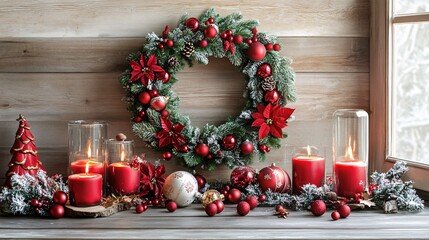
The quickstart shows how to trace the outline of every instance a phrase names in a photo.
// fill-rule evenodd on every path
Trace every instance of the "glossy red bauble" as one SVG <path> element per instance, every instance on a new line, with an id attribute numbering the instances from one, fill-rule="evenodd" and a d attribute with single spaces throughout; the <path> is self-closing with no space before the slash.
<path id="1" fill-rule="evenodd" d="M 262 77 L 260 78 L 265 78 L 271 76 L 272 72 L 272 69 L 270 65 L 266 63 L 263 63 L 263 64 L 259 66 L 257 72 L 258 76 Z"/>
<path id="2" fill-rule="evenodd" d="M 252 168 L 248 166 L 241 166 L 234 168 L 235 169 L 231 172 L 230 179 L 231 184 L 234 188 L 243 189 L 243 190 L 250 184 L 254 184 L 255 180 L 256 171 Z"/>
<path id="3" fill-rule="evenodd" d="M 64 216 L 65 211 L 63 206 L 58 204 L 54 204 L 50 209 L 50 213 L 53 218 L 56 219 L 60 218 Z"/>
<path id="4" fill-rule="evenodd" d="M 218 199 L 213 202 L 217 207 L 217 213 L 221 213 L 224 209 L 224 204 L 222 200 Z"/>
<path id="5" fill-rule="evenodd" d="M 145 210 L 144 206 L 142 204 L 138 204 L 140 205 L 137 205 L 135 209 L 136 213 L 138 213 L 139 214 L 144 212 Z"/>
<path id="6" fill-rule="evenodd" d="M 249 58 L 250 59 L 254 61 L 259 61 L 265 58 L 266 53 L 266 49 L 264 45 L 262 43 L 258 42 L 251 42 L 253 43 L 249 46 L 247 54 Z"/>
<path id="7" fill-rule="evenodd" d="M 169 99 L 163 96 L 159 96 L 151 99 L 150 104 L 151 108 L 157 111 L 160 111 L 164 109 Z"/>
<path id="8" fill-rule="evenodd" d="M 273 44 L 271 43 L 267 43 L 265 46 L 266 50 L 269 51 L 273 50 Z"/>
<path id="9" fill-rule="evenodd" d="M 288 174 L 282 169 L 278 167 L 276 167 L 274 163 L 271 166 L 261 169 L 258 176 L 258 180 L 260 188 L 264 191 L 266 191 L 269 189 L 274 192 L 285 193 L 289 191 L 290 189 L 290 179 Z"/>
<path id="10" fill-rule="evenodd" d="M 210 39 L 214 38 L 217 34 L 218 32 L 216 27 L 212 25 L 207 26 L 204 30 L 204 33 L 205 37 Z"/>
<path id="11" fill-rule="evenodd" d="M 267 196 L 262 194 L 258 196 L 258 201 L 261 203 L 265 202 L 266 198 L 266 197 Z"/>
<path id="12" fill-rule="evenodd" d="M 215 216 L 217 213 L 218 212 L 217 205 L 213 203 L 209 203 L 205 208 L 205 211 L 208 216 Z"/>
<path id="13" fill-rule="evenodd" d="M 147 103 L 148 105 L 151 99 L 151 97 L 149 93 L 147 92 L 143 92 L 139 94 L 138 98 L 140 103 L 146 105 Z"/>
<path id="14" fill-rule="evenodd" d="M 337 211 L 333 211 L 331 214 L 331 218 L 335 221 L 339 219 L 340 217 L 340 213 Z"/>
<path id="15" fill-rule="evenodd" d="M 192 18 L 187 19 L 185 23 L 185 26 L 192 30 L 193 31 L 197 31 L 200 26 L 200 23 L 198 19 L 192 17 Z"/>
<path id="16" fill-rule="evenodd" d="M 241 216 L 245 216 L 250 212 L 251 208 L 249 204 L 245 201 L 241 201 L 237 206 L 237 213 Z"/>
<path id="17" fill-rule="evenodd" d="M 238 203 L 240 201 L 241 197 L 241 195 L 242 195 L 240 190 L 233 188 L 229 190 L 227 196 L 228 201 L 232 203 Z"/>
<path id="18" fill-rule="evenodd" d="M 274 44 L 273 46 L 273 50 L 276 51 L 280 51 L 281 47 L 279 44 Z"/>
<path id="19" fill-rule="evenodd" d="M 39 202 L 38 199 L 32 199 L 30 203 L 31 206 L 35 208 L 37 208 L 39 206 Z"/>
<path id="20" fill-rule="evenodd" d="M 203 48 L 207 47 L 208 43 L 208 41 L 204 39 L 199 41 L 199 45 L 202 49 Z"/>
<path id="21" fill-rule="evenodd" d="M 138 116 L 135 116 L 133 119 L 133 120 L 135 123 L 139 123 L 143 121 L 142 117 Z"/>
<path id="22" fill-rule="evenodd" d="M 164 109 L 165 110 L 163 110 L 160 112 L 161 116 L 166 117 L 170 114 L 169 113 L 168 111 Z"/>
<path id="23" fill-rule="evenodd" d="M 183 147 L 182 145 L 180 151 L 185 153 L 189 152 L 189 149 L 187 145 L 183 145 Z"/>
<path id="24" fill-rule="evenodd" d="M 200 143 L 196 146 L 195 150 L 196 154 L 202 157 L 206 157 L 209 153 L 209 148 L 206 144 Z"/>
<path id="25" fill-rule="evenodd" d="M 201 189 L 205 187 L 206 183 L 206 181 L 205 177 L 200 174 L 194 174 L 195 179 L 197 180 L 198 186 L 198 191 L 202 190 Z"/>
<path id="26" fill-rule="evenodd" d="M 351 211 L 351 210 L 349 206 L 344 204 L 345 205 L 340 205 L 342 206 L 338 207 L 337 211 L 338 211 L 341 217 L 342 218 L 346 218 L 350 215 Z"/>
<path id="27" fill-rule="evenodd" d="M 224 137 L 222 143 L 222 147 L 226 150 L 231 150 L 235 148 L 236 144 L 236 138 L 232 135 L 228 135 Z"/>
<path id="28" fill-rule="evenodd" d="M 172 48 L 174 44 L 173 40 L 169 39 L 166 41 L 166 45 L 171 48 L 171 46 Z"/>
<path id="29" fill-rule="evenodd" d="M 172 201 L 169 201 L 166 206 L 166 207 L 169 212 L 173 212 L 176 211 L 177 207 L 177 206 L 176 202 Z"/>
<path id="30" fill-rule="evenodd" d="M 159 95 L 159 94 L 157 90 L 158 89 L 151 89 L 149 92 L 149 93 L 152 98 L 160 96 Z"/>
<path id="31" fill-rule="evenodd" d="M 253 144 L 251 141 L 245 140 L 247 141 L 242 142 L 240 146 L 241 153 L 243 153 L 245 155 L 251 154 L 252 153 L 254 149 Z"/>
<path id="32" fill-rule="evenodd" d="M 249 196 L 245 198 L 245 200 L 249 205 L 251 210 L 252 209 L 253 209 L 257 207 L 258 203 L 258 201 L 256 197 L 254 196 Z"/>
<path id="33" fill-rule="evenodd" d="M 243 37 L 240 35 L 235 35 L 233 38 L 234 43 L 237 44 L 241 44 L 243 41 Z"/>
<path id="34" fill-rule="evenodd" d="M 280 97 L 280 93 L 276 90 L 271 90 L 273 91 L 269 91 L 265 92 L 264 96 L 264 100 L 267 102 L 272 103 L 274 103 L 278 101 Z"/>
<path id="35" fill-rule="evenodd" d="M 172 153 L 168 151 L 164 152 L 162 155 L 163 159 L 167 161 L 171 159 L 172 157 Z"/>
<path id="36" fill-rule="evenodd" d="M 164 84 L 165 83 L 169 82 L 170 78 L 170 74 L 166 71 L 158 73 L 157 74 L 157 79 L 161 80 Z"/>
<path id="37" fill-rule="evenodd" d="M 56 204 L 64 205 L 66 204 L 68 199 L 68 195 L 63 191 L 56 191 L 53 196 L 53 202 Z"/>

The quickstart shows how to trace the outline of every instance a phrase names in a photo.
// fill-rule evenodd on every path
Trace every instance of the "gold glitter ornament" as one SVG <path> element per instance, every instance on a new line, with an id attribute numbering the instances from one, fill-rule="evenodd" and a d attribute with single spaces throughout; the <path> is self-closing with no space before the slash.
<path id="1" fill-rule="evenodd" d="M 215 201 L 216 200 L 221 199 L 219 200 L 224 201 L 224 195 L 220 193 L 216 190 L 211 189 L 213 190 L 208 190 L 205 192 L 204 193 L 201 198 L 201 202 L 204 208 L 209 204 Z"/>

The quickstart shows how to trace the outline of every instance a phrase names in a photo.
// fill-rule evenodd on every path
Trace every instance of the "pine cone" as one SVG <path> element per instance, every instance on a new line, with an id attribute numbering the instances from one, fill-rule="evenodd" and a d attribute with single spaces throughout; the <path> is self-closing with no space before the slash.
<path id="1" fill-rule="evenodd" d="M 194 53 L 195 49 L 195 47 L 192 42 L 186 42 L 185 45 L 184 49 L 181 52 L 181 54 L 188 58 Z"/>
<path id="2" fill-rule="evenodd" d="M 257 32 L 256 37 L 260 43 L 261 42 L 262 44 L 266 44 L 266 43 L 270 42 L 270 40 L 267 34 L 265 33 L 258 33 Z"/>
<path id="3" fill-rule="evenodd" d="M 167 64 L 169 68 L 175 68 L 177 66 L 178 62 L 177 58 L 175 57 L 170 57 L 169 59 L 168 57 Z"/>
<path id="4" fill-rule="evenodd" d="M 274 80 L 272 76 L 271 76 L 264 78 L 264 79 L 262 83 L 262 86 L 261 86 L 264 91 L 270 91 L 275 89 L 276 85 Z"/>

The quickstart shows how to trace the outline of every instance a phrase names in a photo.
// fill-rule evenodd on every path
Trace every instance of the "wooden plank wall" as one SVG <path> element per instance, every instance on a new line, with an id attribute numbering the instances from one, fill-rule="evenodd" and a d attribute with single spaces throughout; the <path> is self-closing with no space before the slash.
<path id="1" fill-rule="evenodd" d="M 215 7 L 222 15 L 240 11 L 246 19 L 258 19 L 260 23 L 259 31 L 277 35 L 285 46 L 281 53 L 294 59 L 293 67 L 297 73 L 296 82 L 298 101 L 290 105 L 296 108 L 296 119 L 286 130 L 290 137 L 284 141 L 284 148 L 271 152 L 266 163 L 254 162 L 253 167 L 260 169 L 273 161 L 291 172 L 291 149 L 295 146 L 316 145 L 328 159 L 327 174 L 331 173 L 331 115 L 337 108 L 369 108 L 369 0 L 320 0 L 310 1 L 276 0 L 268 2 L 259 0 L 239 1 L 201 1 L 197 4 L 189 0 L 170 1 L 166 0 L 151 1 L 131 0 L 125 2 L 110 0 L 65 0 L 10 1 L 0 1 L 0 178 L 4 177 L 10 157 L 9 150 L 14 141 L 14 135 L 18 125 L 15 120 L 20 112 L 24 114 L 31 125 L 42 161 L 50 173 L 67 173 L 67 121 L 79 119 L 101 119 L 109 122 L 109 137 L 114 137 L 117 132 L 123 132 L 137 141 L 137 152 L 145 152 L 149 160 L 156 160 L 161 154 L 145 148 L 140 140 L 133 136 L 125 104 L 121 100 L 123 92 L 117 78 L 126 67 L 125 58 L 129 52 L 138 51 L 146 34 L 153 31 L 160 33 L 167 24 L 173 27 L 184 12 L 196 17 L 209 7 Z M 236 115 L 244 105 L 241 96 L 244 86 L 241 75 L 225 59 L 213 60 L 209 65 L 189 68 L 179 74 L 180 80 L 174 88 L 181 101 L 182 113 L 190 115 L 193 123 L 200 126 L 206 123 L 221 123 L 229 114 Z M 221 168 L 215 173 L 203 173 L 210 179 L 229 178 L 230 169 Z M 168 172 L 182 168 L 173 161 L 166 163 Z"/>

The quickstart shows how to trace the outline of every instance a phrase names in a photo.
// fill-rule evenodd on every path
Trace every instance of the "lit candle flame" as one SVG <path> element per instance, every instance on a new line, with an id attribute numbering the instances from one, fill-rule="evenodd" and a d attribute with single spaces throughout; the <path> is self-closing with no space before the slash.
<path id="1" fill-rule="evenodd" d="M 307 145 L 307 152 L 308 156 L 311 156 L 311 149 L 309 145 Z"/>
<path id="2" fill-rule="evenodd" d="M 88 174 L 89 172 L 89 167 L 90 161 L 88 161 L 86 162 L 85 173 Z"/>
<path id="3" fill-rule="evenodd" d="M 123 150 L 121 153 L 121 161 L 124 161 L 125 157 L 125 154 Z"/>
<path id="4" fill-rule="evenodd" d="M 355 160 L 353 152 L 353 150 L 351 142 L 351 137 L 349 137 L 349 142 L 346 152 L 345 156 L 349 158 L 351 159 L 349 160 Z"/>
<path id="5" fill-rule="evenodd" d="M 91 156 L 91 148 L 89 145 L 87 153 L 89 159 Z"/>

